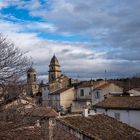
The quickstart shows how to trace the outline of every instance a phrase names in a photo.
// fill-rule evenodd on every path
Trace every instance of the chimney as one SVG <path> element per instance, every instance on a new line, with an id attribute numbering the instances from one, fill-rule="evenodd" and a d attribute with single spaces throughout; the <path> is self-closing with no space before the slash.
<path id="1" fill-rule="evenodd" d="M 89 113 L 88 115 L 88 110 L 89 109 L 85 108 L 83 110 L 83 115 L 84 117 L 88 117 Z"/>
<path id="2" fill-rule="evenodd" d="M 37 120 L 35 125 L 38 127 L 42 126 L 40 125 L 40 121 L 38 120 Z"/>

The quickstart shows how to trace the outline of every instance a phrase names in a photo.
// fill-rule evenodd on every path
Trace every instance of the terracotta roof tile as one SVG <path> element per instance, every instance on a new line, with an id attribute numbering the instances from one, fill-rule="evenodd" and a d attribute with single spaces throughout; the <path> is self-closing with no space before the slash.
<path id="1" fill-rule="evenodd" d="M 106 84 L 105 83 L 105 81 L 83 81 L 85 82 L 81 82 L 78 86 L 78 88 L 90 87 L 94 87 L 95 88 L 99 86 L 100 85 Z"/>
<path id="2" fill-rule="evenodd" d="M 133 88 L 132 90 L 140 91 L 140 88 Z"/>
<path id="3" fill-rule="evenodd" d="M 140 98 L 138 95 L 137 97 L 133 96 L 126 96 L 122 97 L 111 97 L 104 100 L 100 102 L 93 106 L 95 107 L 98 108 L 96 107 L 103 108 L 107 108 L 122 109 L 129 109 L 140 110 Z"/>
<path id="4" fill-rule="evenodd" d="M 18 123 L 17 124 L 12 122 L 10 123 L 4 122 L 0 122 L 0 140 L 28 140 L 26 139 L 30 140 L 28 139 L 33 140 L 41 140 L 42 135 L 41 134 L 41 130 L 38 128 L 27 124 L 23 124 L 22 122 L 22 124 Z"/>
<path id="5" fill-rule="evenodd" d="M 50 107 L 36 107 L 34 108 L 29 108 L 25 110 L 25 115 L 27 115 L 39 117 L 54 117 L 58 116 L 58 114 L 55 110 Z"/>
<path id="6" fill-rule="evenodd" d="M 87 117 L 81 116 L 73 116 L 65 117 L 57 119 L 58 122 L 63 124 L 64 125 L 85 135 L 89 138 L 91 139 L 100 140 L 127 140 L 132 138 L 136 140 L 140 140 L 140 136 L 138 134 L 140 131 L 132 127 L 128 126 L 128 125 L 118 121 L 115 119 L 108 116 L 101 114 L 96 115 Z M 133 134 L 135 133 L 136 135 Z"/>
<path id="7" fill-rule="evenodd" d="M 51 93 L 49 94 L 52 95 L 59 94 L 64 92 L 65 91 L 70 89 L 71 88 L 73 87 L 68 87 L 66 88 L 62 88 L 58 90 Z"/>

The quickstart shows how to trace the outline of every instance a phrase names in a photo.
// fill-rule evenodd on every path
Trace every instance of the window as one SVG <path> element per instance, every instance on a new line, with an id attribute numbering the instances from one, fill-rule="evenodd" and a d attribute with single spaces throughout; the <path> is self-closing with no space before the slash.
<path id="1" fill-rule="evenodd" d="M 54 80 L 55 80 L 55 76 L 53 75 L 51 75 L 51 79 Z"/>
<path id="2" fill-rule="evenodd" d="M 80 96 L 84 96 L 84 90 L 82 88 L 80 91 Z"/>
<path id="3" fill-rule="evenodd" d="M 36 84 L 35 86 L 35 90 L 37 88 Z"/>
<path id="4" fill-rule="evenodd" d="M 96 91 L 95 94 L 95 98 L 98 99 L 100 98 L 100 94 L 99 91 Z"/>
<path id="5" fill-rule="evenodd" d="M 34 74 L 34 82 L 36 82 L 36 74 Z"/>
<path id="6" fill-rule="evenodd" d="M 52 125 L 56 124 L 56 120 L 54 118 L 52 119 L 51 120 Z"/>
<path id="7" fill-rule="evenodd" d="M 115 119 L 120 120 L 120 113 L 114 113 L 114 115 Z"/>
<path id="8" fill-rule="evenodd" d="M 30 79 L 30 74 L 28 74 L 28 78 Z"/>

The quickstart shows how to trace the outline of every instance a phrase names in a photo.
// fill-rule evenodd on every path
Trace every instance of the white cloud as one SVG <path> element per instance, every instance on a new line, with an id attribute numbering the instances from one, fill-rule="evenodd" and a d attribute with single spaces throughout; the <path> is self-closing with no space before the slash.
<path id="1" fill-rule="evenodd" d="M 133 2 L 130 0 L 124 0 L 123 2 L 119 2 L 115 0 L 106 0 L 106 2 L 103 0 L 86 0 L 86 2 L 83 0 L 73 0 L 75 1 L 67 0 L 56 0 L 50 1 L 51 3 L 47 3 L 47 2 L 42 5 L 39 0 L 32 0 L 27 2 L 19 0 L 2 0 L 0 3 L 0 8 L 7 7 L 11 5 L 15 5 L 19 9 L 25 9 L 30 10 L 31 16 L 38 16 L 44 18 L 44 22 L 37 22 L 33 21 L 29 22 L 22 21 L 16 22 L 16 23 L 0 19 L 0 31 L 7 35 L 18 47 L 24 51 L 28 51 L 28 56 L 31 56 L 33 59 L 38 72 L 42 77 L 47 74 L 49 61 L 55 52 L 58 57 L 63 71 L 72 72 L 81 75 L 86 72 L 87 73 L 96 73 L 104 73 L 105 68 L 106 69 L 111 72 L 110 75 L 115 75 L 122 73 L 122 75 L 131 75 L 135 73 L 139 72 L 140 57 L 139 54 L 140 50 L 139 46 L 140 42 L 139 40 L 140 32 L 139 27 L 140 29 L 139 10 L 140 2 L 138 1 Z M 62 41 L 57 41 L 44 39 L 38 36 L 38 32 L 45 32 L 61 34 L 65 35 L 78 34 L 93 38 L 93 43 L 89 44 L 79 43 L 73 43 Z M 96 78 L 96 74 L 92 76 Z M 0 16 L 6 16 L 5 14 Z"/>

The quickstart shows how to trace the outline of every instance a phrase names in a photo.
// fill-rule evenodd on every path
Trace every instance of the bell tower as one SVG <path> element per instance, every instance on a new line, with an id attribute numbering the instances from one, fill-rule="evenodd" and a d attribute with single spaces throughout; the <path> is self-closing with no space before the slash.
<path id="1" fill-rule="evenodd" d="M 35 69 L 33 69 L 32 67 L 28 69 L 27 74 L 27 83 L 30 84 L 36 83 L 36 73 Z"/>
<path id="2" fill-rule="evenodd" d="M 35 69 L 31 67 L 31 68 L 28 69 L 27 74 L 27 94 L 32 96 L 33 95 L 37 93 L 39 88 L 39 87 L 37 83 L 36 73 Z"/>
<path id="3" fill-rule="evenodd" d="M 50 62 L 49 69 L 49 83 L 53 82 L 54 81 L 59 77 L 60 77 L 61 71 L 60 70 L 60 66 L 58 60 L 55 55 L 54 55 L 51 60 Z"/>

